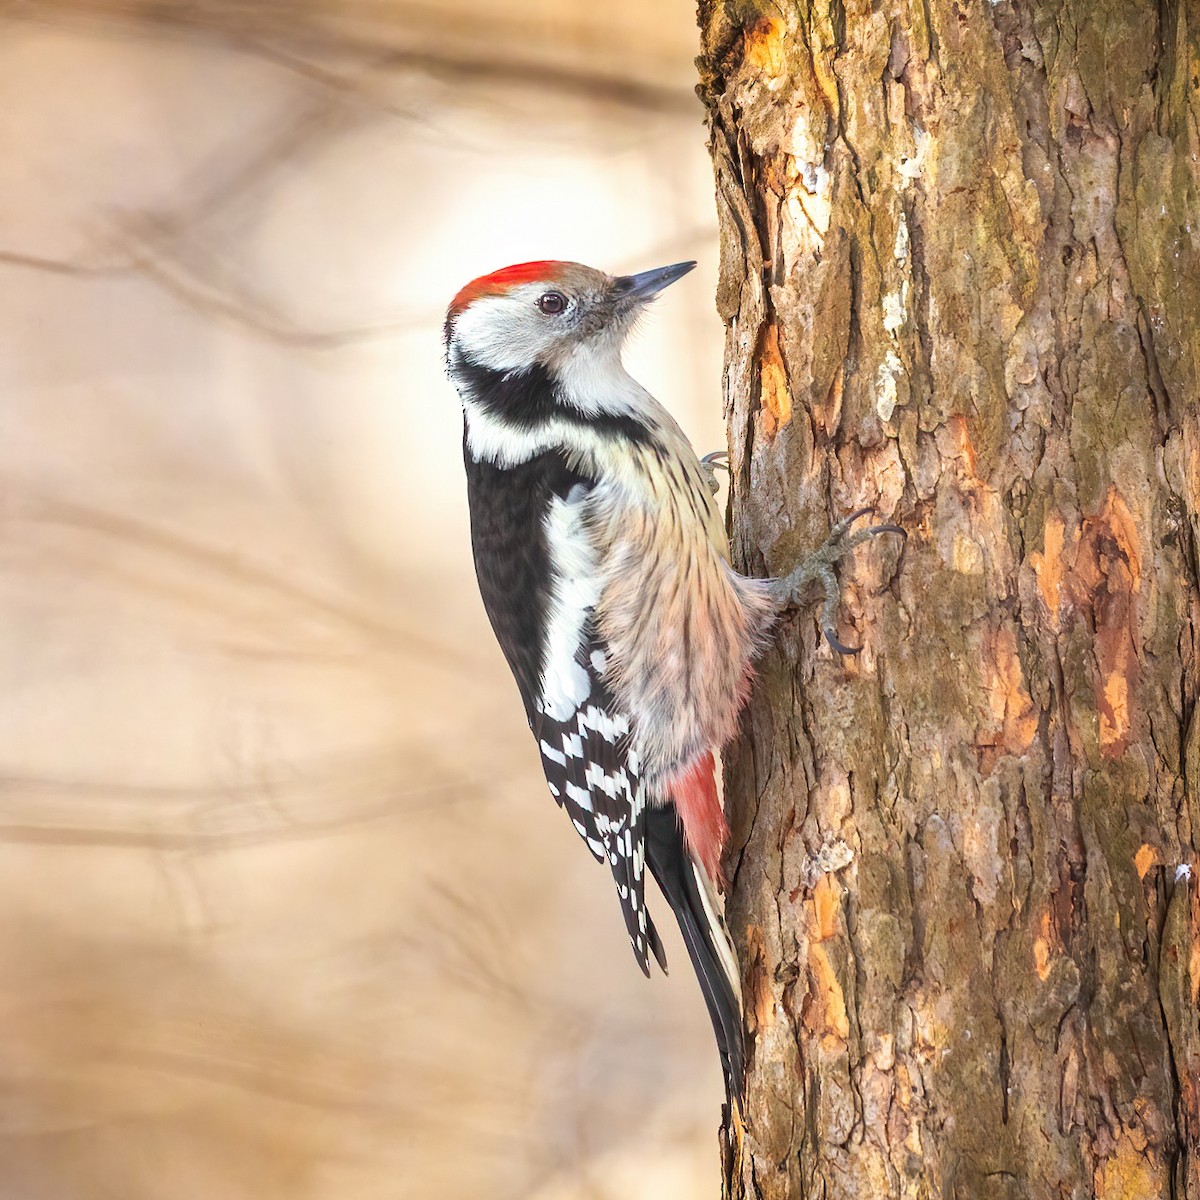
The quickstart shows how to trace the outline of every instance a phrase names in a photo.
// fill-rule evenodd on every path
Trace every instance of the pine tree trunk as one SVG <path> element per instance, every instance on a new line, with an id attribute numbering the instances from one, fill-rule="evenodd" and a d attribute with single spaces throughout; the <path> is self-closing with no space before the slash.
<path id="1" fill-rule="evenodd" d="M 781 575 L 821 540 L 833 519 L 867 503 L 911 531 L 904 550 L 883 538 L 860 549 L 845 569 L 840 636 L 864 651 L 841 661 L 823 644 L 811 610 L 787 619 L 762 667 L 726 772 L 732 820 L 730 923 L 741 954 L 752 1053 L 744 1144 L 727 1153 L 730 1197 L 1200 1198 L 1200 893 L 1194 873 L 1200 798 L 1200 591 L 1200 6 L 1187 0 L 804 0 L 795 4 L 702 0 L 701 92 L 709 109 L 723 252 L 718 304 L 726 324 L 734 547 L 742 570 Z"/>

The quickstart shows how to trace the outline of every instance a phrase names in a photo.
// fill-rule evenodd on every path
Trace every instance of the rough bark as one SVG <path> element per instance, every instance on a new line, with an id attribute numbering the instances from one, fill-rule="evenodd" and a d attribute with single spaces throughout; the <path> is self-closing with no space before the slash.
<path id="1" fill-rule="evenodd" d="M 910 529 L 906 550 L 873 542 L 845 569 L 842 640 L 865 645 L 859 658 L 835 660 L 808 612 L 789 620 L 765 660 L 726 772 L 733 827 L 729 916 L 742 958 L 752 1058 L 744 1144 L 728 1151 L 728 1194 L 738 1197 L 1200 1197 L 1200 897 L 1195 876 L 1200 777 L 1198 541 L 1200 510 L 1200 8 L 1186 0 L 814 0 L 792 4 L 701 0 L 701 91 L 709 111 L 723 251 L 718 303 L 727 327 L 727 393 L 733 487 L 731 526 L 741 568 L 781 574 L 820 541 L 831 519 L 865 503 Z"/>

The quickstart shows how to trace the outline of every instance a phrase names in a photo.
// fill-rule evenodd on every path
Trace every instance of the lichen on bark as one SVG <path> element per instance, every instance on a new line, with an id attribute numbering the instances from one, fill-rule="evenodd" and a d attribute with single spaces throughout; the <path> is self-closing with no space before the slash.
<path id="1" fill-rule="evenodd" d="M 905 551 L 874 543 L 846 566 L 842 622 L 860 657 L 836 662 L 806 613 L 788 620 L 763 665 L 726 773 L 733 827 L 728 912 L 742 958 L 752 1056 L 745 1143 L 727 1164 L 731 1196 L 1200 1197 L 1200 901 L 1194 876 L 1200 780 L 1200 591 L 1200 14 L 1181 0 L 925 0 L 918 2 L 701 0 L 700 92 L 708 108 L 723 252 L 717 306 L 726 323 L 733 546 L 742 569 L 783 573 L 841 514 L 867 503 L 911 531 Z"/>

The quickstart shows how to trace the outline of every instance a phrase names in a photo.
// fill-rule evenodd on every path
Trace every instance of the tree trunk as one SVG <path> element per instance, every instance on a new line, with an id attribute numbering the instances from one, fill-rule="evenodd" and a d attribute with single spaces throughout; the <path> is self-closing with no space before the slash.
<path id="1" fill-rule="evenodd" d="M 831 520 L 867 503 L 911 532 L 903 551 L 886 538 L 860 548 L 845 568 L 840 636 L 863 653 L 838 660 L 807 610 L 786 621 L 762 667 L 726 772 L 733 828 L 728 912 L 742 962 L 752 1056 L 744 1142 L 727 1150 L 728 1194 L 735 1197 L 1200 1198 L 1200 891 L 1193 873 L 1200 802 L 1200 591 L 1200 7 L 1190 0 L 809 0 L 775 6 L 747 0 L 701 0 L 701 91 L 709 110 L 723 250 L 718 304 L 726 325 L 734 551 L 743 570 L 782 575 L 821 540 Z"/>

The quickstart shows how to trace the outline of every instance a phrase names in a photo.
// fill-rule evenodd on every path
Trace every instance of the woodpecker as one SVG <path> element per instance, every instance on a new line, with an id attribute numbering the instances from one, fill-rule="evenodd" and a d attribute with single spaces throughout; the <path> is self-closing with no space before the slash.
<path id="1" fill-rule="evenodd" d="M 741 1105 L 745 1068 L 740 974 L 717 892 L 728 826 L 717 791 L 714 756 L 733 734 L 757 657 L 781 611 L 796 604 L 814 580 L 826 590 L 821 628 L 836 651 L 850 653 L 833 632 L 838 594 L 833 566 L 851 547 L 898 526 L 877 525 L 851 532 L 863 509 L 836 525 L 825 544 L 786 578 L 762 580 L 735 572 L 711 479 L 716 456 L 700 461 L 673 416 L 625 371 L 620 351 L 630 329 L 649 301 L 696 266 L 692 261 L 616 278 L 576 262 L 540 261 L 506 267 L 466 284 L 449 305 L 444 332 L 447 371 L 462 400 L 464 447 L 474 562 L 484 607 L 520 692 L 550 791 L 596 859 L 610 867 L 636 960 L 648 976 L 650 956 L 666 971 L 664 948 L 645 902 L 647 866 L 676 917 L 714 1025 L 730 1104 Z"/>

